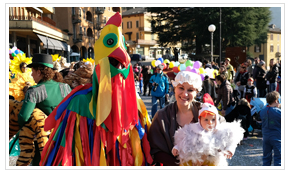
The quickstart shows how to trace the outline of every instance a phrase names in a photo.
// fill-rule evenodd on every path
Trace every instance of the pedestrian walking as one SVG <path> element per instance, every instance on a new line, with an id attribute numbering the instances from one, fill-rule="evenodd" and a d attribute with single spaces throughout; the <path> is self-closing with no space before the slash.
<path id="1" fill-rule="evenodd" d="M 161 110 L 164 106 L 165 108 L 165 95 L 169 95 L 168 92 L 169 88 L 169 84 L 167 76 L 164 75 L 162 71 L 164 67 L 162 64 L 161 64 L 156 67 L 156 73 L 152 75 L 149 82 L 152 84 L 151 94 L 152 96 L 152 109 L 151 113 L 152 117 L 152 119 L 157 111 L 157 109 L 158 105 L 157 100 L 159 100 L 160 108 Z"/>

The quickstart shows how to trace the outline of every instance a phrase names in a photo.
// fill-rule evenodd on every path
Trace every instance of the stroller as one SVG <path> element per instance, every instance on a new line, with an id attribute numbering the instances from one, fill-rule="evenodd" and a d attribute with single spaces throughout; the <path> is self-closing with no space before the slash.
<path id="1" fill-rule="evenodd" d="M 251 125 L 253 129 L 252 134 L 254 130 L 255 129 L 261 129 L 262 127 L 262 121 L 260 117 L 260 111 L 265 107 L 268 105 L 266 99 L 267 98 L 255 98 L 251 100 L 250 105 L 252 105 L 251 113 L 253 118 L 252 123 Z M 279 102 L 281 103 L 281 98 L 279 98 Z"/>

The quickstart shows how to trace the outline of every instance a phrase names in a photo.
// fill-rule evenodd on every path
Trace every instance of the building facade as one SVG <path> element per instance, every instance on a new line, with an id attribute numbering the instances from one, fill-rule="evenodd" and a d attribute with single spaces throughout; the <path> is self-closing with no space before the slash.
<path id="1" fill-rule="evenodd" d="M 129 54 L 133 54 L 137 53 L 142 55 L 146 57 L 154 58 L 158 58 L 167 53 L 173 53 L 167 51 L 169 47 L 178 47 L 180 50 L 181 44 L 176 45 L 171 45 L 165 48 L 166 47 L 159 47 L 157 42 L 158 38 L 158 34 L 153 34 L 151 30 L 151 24 L 148 19 L 150 19 L 152 14 L 147 12 L 146 13 L 146 9 L 142 7 L 137 7 L 139 8 L 127 8 L 125 12 L 125 9 L 122 14 L 122 32 L 125 37 L 125 38 L 127 45 L 127 51 Z"/>
<path id="2" fill-rule="evenodd" d="M 270 24 L 267 38 L 267 42 L 263 44 L 259 45 L 255 45 L 250 47 L 248 51 L 254 56 L 252 57 L 259 57 L 260 59 L 265 61 L 266 65 L 266 66 L 269 70 L 270 59 L 275 59 L 276 61 L 276 62 L 281 60 L 281 30 L 280 28 L 276 28 L 274 24 Z"/>
<path id="3" fill-rule="evenodd" d="M 109 18 L 114 15 L 117 11 L 121 12 L 120 7 L 9 7 L 9 47 L 11 48 L 15 46 L 24 52 L 29 57 L 35 53 L 59 54 L 59 55 L 67 58 L 67 62 L 76 61 L 88 58 L 94 58 L 94 46 L 95 40 L 99 38 L 100 32 Z M 73 59 L 69 56 L 73 53 L 79 54 L 78 58 Z"/>
<path id="4" fill-rule="evenodd" d="M 95 40 L 99 38 L 101 30 L 104 26 L 110 17 L 114 15 L 118 11 L 120 11 L 118 7 L 55 7 L 55 19 L 56 23 L 60 28 L 68 33 L 70 37 L 68 41 L 68 45 L 70 46 L 71 52 L 78 53 L 80 56 L 80 60 L 88 58 L 94 58 L 94 46 Z"/>
<path id="5" fill-rule="evenodd" d="M 54 7 L 9 7 L 9 47 L 11 48 L 15 46 L 21 50 L 25 53 L 27 57 L 31 57 L 34 53 L 38 53 L 59 54 L 62 56 L 68 56 L 68 48 L 67 41 L 70 39 L 67 33 L 58 28 L 53 18 L 55 11 Z"/>

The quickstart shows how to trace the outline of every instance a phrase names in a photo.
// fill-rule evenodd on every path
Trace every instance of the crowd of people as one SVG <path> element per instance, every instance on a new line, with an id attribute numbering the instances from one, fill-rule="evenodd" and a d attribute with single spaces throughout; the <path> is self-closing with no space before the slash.
<path id="1" fill-rule="evenodd" d="M 203 67 L 208 68 L 216 68 L 220 71 L 213 80 L 206 75 L 203 82 L 198 74 L 190 72 L 182 71 L 176 74 L 162 64 L 152 69 L 151 66 L 141 66 L 141 64 L 134 64 L 133 69 L 136 89 L 139 89 L 138 93 L 143 96 L 147 95 L 152 97 L 152 114 L 151 118 L 152 122 L 148 135 L 148 139 L 151 148 L 150 152 L 153 157 L 154 165 L 191 165 L 204 166 L 225 165 L 226 163 L 220 158 L 228 159 L 232 157 L 239 142 L 248 138 L 249 134 L 249 127 L 251 123 L 251 99 L 258 97 L 267 97 L 267 101 L 269 106 L 261 111 L 261 116 L 264 141 L 263 142 L 263 165 L 270 165 L 272 157 L 272 148 L 274 151 L 274 165 L 281 165 L 281 134 L 281 115 L 279 102 L 277 101 L 280 96 L 276 87 L 280 87 L 279 74 L 280 66 L 271 59 L 270 70 L 266 71 L 264 62 L 256 58 L 254 68 L 249 61 L 242 63 L 238 68 L 238 72 L 234 71 L 229 59 L 226 59 L 225 63 L 219 67 L 214 63 L 210 63 L 204 61 Z M 21 63 L 20 68 L 24 74 L 27 68 L 32 68 L 32 76 L 37 85 L 25 90 L 25 103 L 22 107 L 18 116 L 18 121 L 21 128 L 37 105 L 45 114 L 49 115 L 53 110 L 71 90 L 77 86 L 67 83 L 63 83 L 68 76 L 82 67 L 85 63 L 81 62 L 76 64 L 72 63 L 70 67 L 62 70 L 60 74 L 54 67 L 45 54 L 35 54 L 31 64 Z M 234 142 L 228 143 L 223 147 L 228 149 L 223 152 L 223 156 L 214 154 L 216 151 L 209 149 L 207 154 L 212 154 L 216 156 L 206 157 L 205 152 L 201 153 L 191 153 L 191 156 L 186 155 L 185 147 L 187 148 L 194 144 L 181 144 L 173 140 L 181 141 L 179 139 L 193 138 L 197 136 L 198 143 L 202 143 L 205 138 L 201 136 L 201 131 L 205 131 L 207 135 L 213 136 L 212 129 L 224 129 L 228 129 L 223 132 L 229 134 L 236 133 L 235 138 L 232 136 L 227 136 L 228 139 L 232 137 Z M 171 103 L 168 102 L 169 86 L 173 86 L 175 102 Z M 38 165 L 41 156 L 36 154 L 31 165 Z M 198 128 L 195 134 L 190 134 L 185 131 Z M 233 126 L 238 120 L 242 121 L 240 126 Z M 220 104 L 222 108 L 219 115 L 217 108 Z M 269 119 L 272 119 L 275 123 L 269 126 Z M 214 139 L 224 135 L 221 132 L 220 136 L 213 135 Z M 160 110 L 157 109 L 158 105 L 157 99 L 159 100 Z M 84 71 L 91 77 L 92 73 Z M 205 102 L 211 103 L 206 106 Z M 177 131 L 179 128 L 186 129 Z M 194 124 L 194 126 L 187 126 L 190 124 Z M 201 125 L 196 126 L 197 122 Z M 211 145 L 220 145 L 215 143 Z M 162 122 L 166 123 L 161 126 Z M 202 110 L 205 109 L 205 114 Z"/>
<path id="2" fill-rule="evenodd" d="M 249 61 L 242 63 L 235 72 L 229 58 L 219 67 L 215 62 L 203 61 L 203 69 L 212 68 L 219 70 L 218 74 L 201 77 L 201 75 L 190 71 L 173 72 L 165 62 L 157 65 L 153 68 L 139 64 L 132 65 L 124 44 L 120 44 L 124 38 L 121 34 L 120 27 L 122 23 L 122 16 L 117 12 L 108 21 L 100 33 L 106 37 L 100 37 L 95 43 L 96 50 L 92 62 L 79 62 L 61 70 L 55 68 L 52 56 L 47 54 L 34 54 L 32 59 L 24 57 L 26 64 L 17 64 L 13 67 L 21 74 L 31 73 L 34 83 L 26 87 L 23 85 L 19 88 L 25 97 L 17 97 L 21 101 L 12 100 L 16 97 L 10 96 L 9 105 L 9 153 L 18 139 L 21 152 L 16 164 L 18 166 L 36 165 L 43 166 L 170 166 L 227 166 L 227 160 L 232 158 L 239 143 L 248 136 L 251 106 L 249 102 L 252 98 L 266 96 L 268 105 L 260 111 L 262 123 L 263 143 L 263 165 L 267 166 L 271 164 L 272 154 L 274 149 L 274 165 L 281 166 L 281 115 L 278 90 L 281 89 L 278 77 L 281 73 L 280 67 L 273 58 L 270 62 L 270 71 L 265 71 L 265 63 L 257 58 L 254 69 Z M 138 94 L 152 96 L 152 108 L 150 117 L 142 100 Z M 266 89 L 257 86 L 260 79 L 264 79 Z M 161 107 L 158 111 L 158 100 Z M 12 84 L 17 81 L 10 79 Z M 17 92 L 10 92 L 16 96 Z"/>
<path id="3" fill-rule="evenodd" d="M 231 59 L 227 57 L 224 63 L 219 67 L 215 62 L 209 63 L 206 59 L 203 63 L 203 68 L 212 68 L 220 70 L 213 80 L 206 75 L 199 89 L 196 85 L 186 86 L 182 86 L 182 90 L 192 92 L 192 97 L 186 93 L 183 97 L 179 95 L 179 90 L 174 87 L 175 106 L 171 104 L 165 107 L 164 95 L 168 94 L 168 91 L 160 92 L 161 97 L 159 97 L 160 106 L 160 110 L 156 112 L 157 105 L 156 96 L 152 96 L 152 127 L 149 132 L 149 141 L 153 144 L 152 153 L 157 162 L 166 165 L 174 165 L 178 163 L 174 154 L 170 156 L 171 152 L 168 148 L 172 148 L 174 144 L 171 137 L 173 137 L 178 127 L 183 127 L 185 124 L 198 122 L 196 118 L 195 121 L 192 117 L 198 117 L 197 111 L 194 114 L 194 109 L 199 110 L 196 107 L 196 100 L 202 100 L 204 94 L 209 94 L 213 100 L 214 105 L 217 107 L 221 106 L 220 114 L 224 117 L 226 122 L 232 122 L 235 120 L 241 120 L 241 126 L 244 130 L 243 135 L 243 140 L 247 140 L 249 133 L 249 129 L 252 123 L 251 101 L 258 97 L 267 99 L 267 103 L 270 105 L 275 101 L 273 114 L 270 115 L 275 123 L 270 127 L 265 122 L 271 121 L 264 116 L 264 111 L 261 111 L 262 130 L 266 133 L 267 142 L 263 141 L 263 150 L 264 154 L 263 159 L 263 165 L 271 165 L 272 153 L 271 146 L 275 153 L 274 160 L 274 165 L 281 165 L 281 134 L 281 118 L 280 105 L 277 101 L 281 93 L 281 61 L 277 64 L 274 59 L 270 59 L 270 69 L 266 70 L 264 61 L 256 57 L 254 64 L 249 59 L 238 66 L 236 72 L 230 63 Z M 155 76 L 150 78 L 149 86 L 149 93 L 153 91 L 156 81 L 156 77 L 163 73 L 166 78 L 164 78 L 165 81 L 158 80 L 161 86 L 166 86 L 171 85 L 175 78 L 176 74 L 169 69 L 162 66 L 157 66 L 155 73 L 149 72 L 145 69 L 145 73 Z M 179 102 L 184 102 L 186 96 L 193 100 L 189 102 L 190 107 L 185 109 L 178 105 Z M 155 123 L 161 124 L 161 121 L 168 122 L 168 129 L 159 129 L 161 126 L 155 127 Z M 267 134 L 272 128 L 275 130 L 271 135 Z M 164 139 L 164 143 L 158 141 L 162 136 Z M 147 88 L 144 88 L 143 92 L 145 96 Z M 157 137 L 150 137 L 150 131 L 152 135 Z M 189 78 L 182 80 L 191 81 Z M 275 133 L 275 137 L 269 137 Z M 156 134 L 156 131 L 161 131 L 160 133 Z M 174 127 L 170 124 L 177 124 Z M 168 76 L 173 74 L 173 78 Z M 173 118 L 176 114 L 176 120 Z M 172 119 L 177 122 L 172 122 Z M 201 91 L 199 92 L 193 92 L 194 91 Z"/>

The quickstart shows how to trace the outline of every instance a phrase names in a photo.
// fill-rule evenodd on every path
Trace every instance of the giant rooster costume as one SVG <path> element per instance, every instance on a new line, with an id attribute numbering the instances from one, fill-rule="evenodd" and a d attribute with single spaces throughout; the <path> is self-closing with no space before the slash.
<path id="1" fill-rule="evenodd" d="M 45 121 L 45 130 L 54 129 L 42 153 L 41 158 L 40 165 L 55 166 L 59 165 L 66 166 L 144 166 L 152 163 L 149 144 L 147 140 L 147 132 L 150 126 L 150 122 L 146 108 L 140 97 L 136 95 L 132 66 L 130 63 L 130 58 L 126 51 L 124 38 L 119 28 L 122 22 L 121 16 L 118 12 L 109 19 L 102 31 L 100 37 L 95 43 L 95 66 L 92 84 L 81 85 L 75 88 L 54 110 Z"/>

